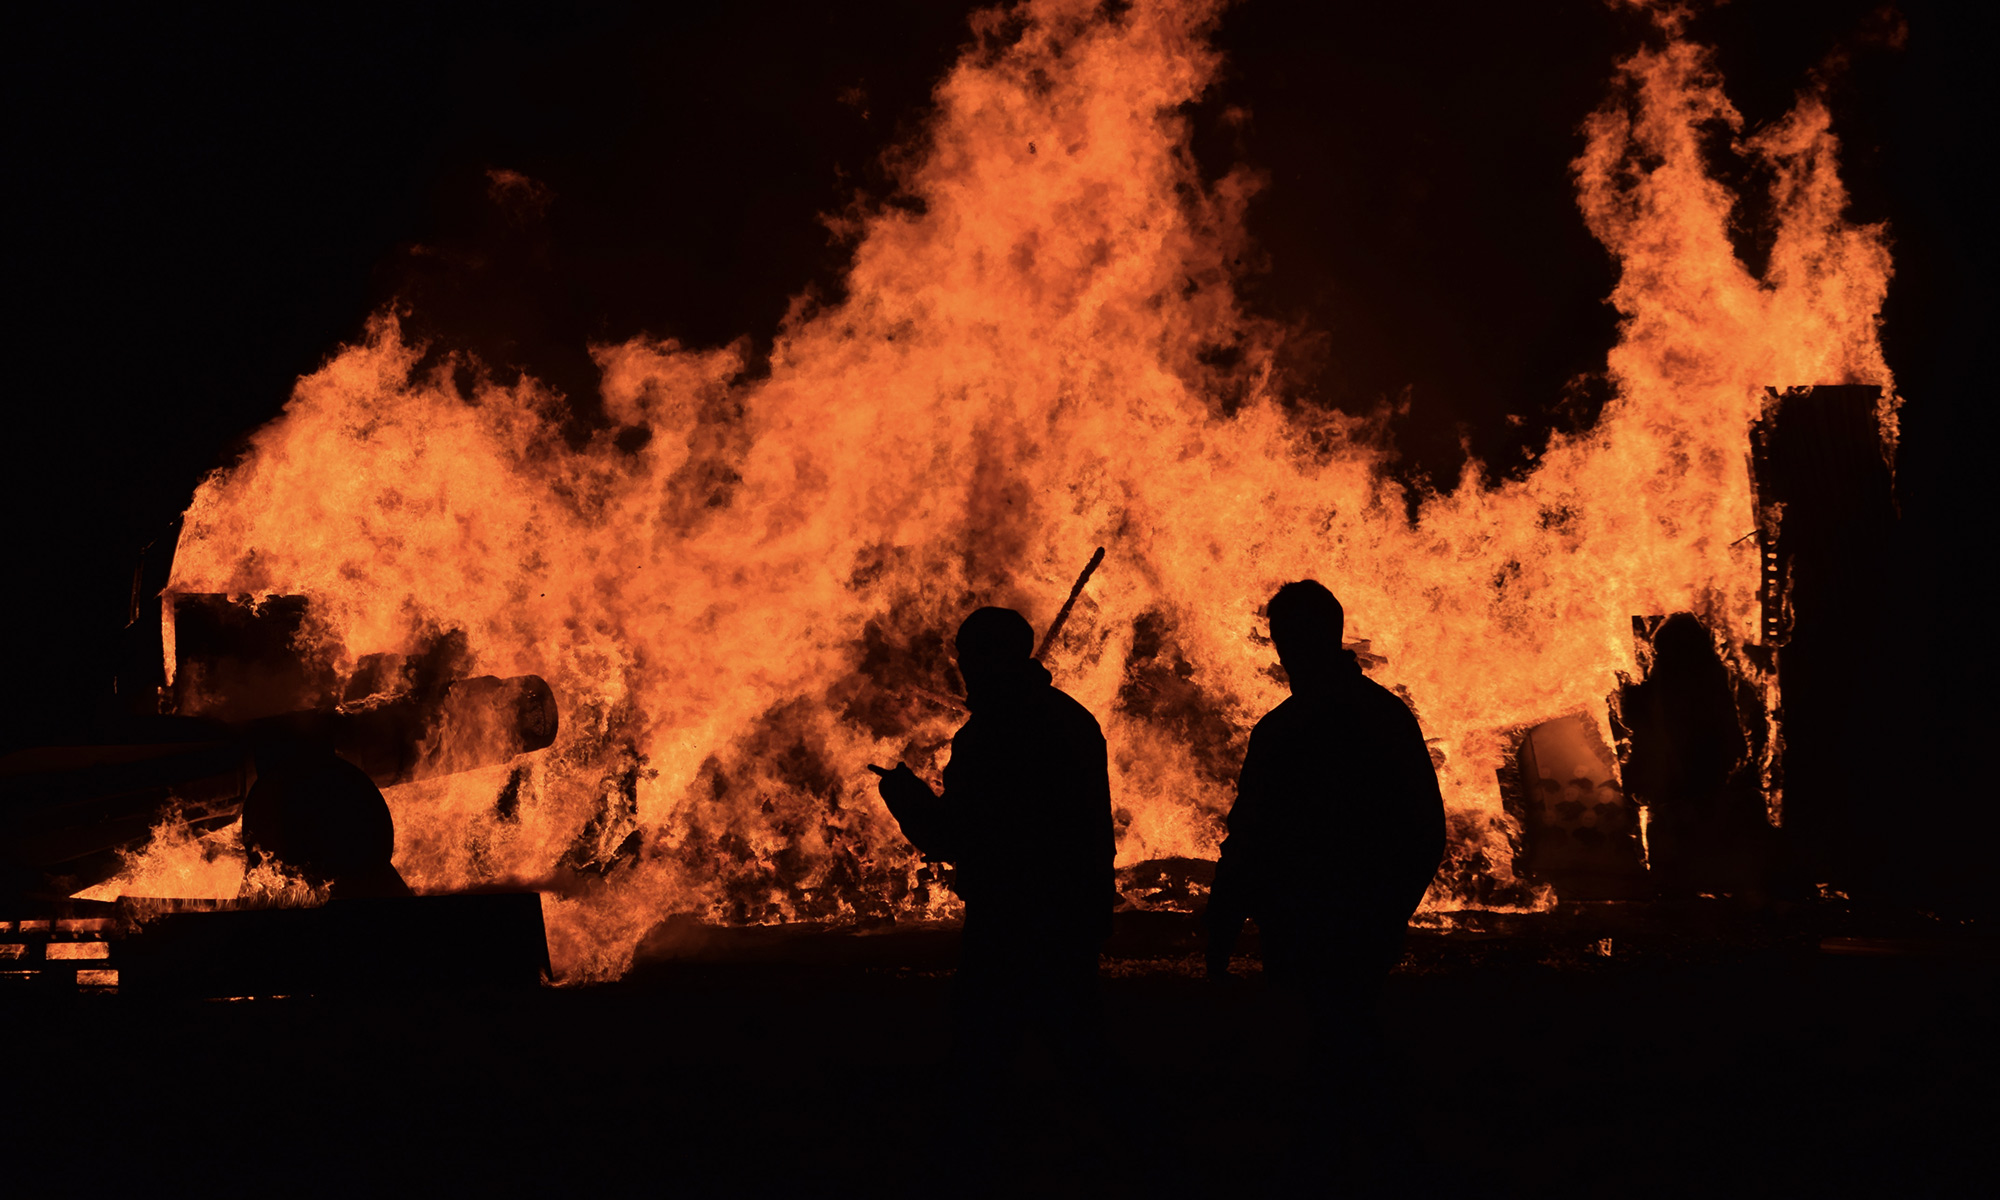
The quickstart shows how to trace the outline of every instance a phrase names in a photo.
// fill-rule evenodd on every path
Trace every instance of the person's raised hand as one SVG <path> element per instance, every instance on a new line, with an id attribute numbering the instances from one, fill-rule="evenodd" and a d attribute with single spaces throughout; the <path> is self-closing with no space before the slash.
<path id="1" fill-rule="evenodd" d="M 868 769 L 878 775 L 878 791 L 883 801 L 891 807 L 892 811 L 900 804 L 936 798 L 930 786 L 922 780 L 903 762 L 899 761 L 893 770 L 868 763 Z"/>

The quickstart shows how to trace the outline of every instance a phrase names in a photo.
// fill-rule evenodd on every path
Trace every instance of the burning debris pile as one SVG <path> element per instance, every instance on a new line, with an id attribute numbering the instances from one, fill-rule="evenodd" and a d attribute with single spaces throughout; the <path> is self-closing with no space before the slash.
<path id="1" fill-rule="evenodd" d="M 509 761 L 552 744 L 559 714 L 547 684 L 537 677 L 466 676 L 458 639 L 444 638 L 411 659 L 381 654 L 366 656 L 344 684 L 327 663 L 299 648 L 312 611 L 304 596 L 237 597 L 186 593 L 170 596 L 161 620 L 139 622 L 134 631 L 157 635 L 118 680 L 118 695 L 129 704 L 91 743 L 25 750 L 0 758 L 0 891 L 29 893 L 80 888 L 90 900 L 119 895 L 236 895 L 247 879 L 235 826 L 256 783 L 302 755 L 336 756 L 367 779 L 362 787 L 386 787 Z M 153 830 L 151 853 L 135 865 L 123 862 Z M 126 866 L 118 882 L 103 884 Z"/>
<path id="2" fill-rule="evenodd" d="M 1474 462 L 1447 492 L 1406 496 L 1370 423 L 1293 396 L 1272 363 L 1285 331 L 1246 316 L 1232 287 L 1257 176 L 1243 168 L 1207 185 L 1194 168 L 1182 111 L 1217 75 L 1210 2 L 1145 0 L 1114 14 L 1080 0 L 1044 0 L 975 18 L 976 43 L 935 90 L 936 117 L 903 161 L 907 198 L 859 221 L 845 300 L 796 306 L 759 373 L 741 345 L 710 350 L 645 339 L 594 348 L 609 425 L 578 446 L 564 437 L 565 398 L 530 377 L 502 387 L 447 347 L 410 345 L 391 314 L 308 378 L 239 464 L 205 481 L 188 514 L 168 592 L 308 596 L 315 619 L 297 635 L 346 695 L 363 690 L 390 653 L 409 663 L 449 639 L 469 675 L 546 678 L 561 717 L 548 752 L 391 787 L 400 871 L 420 892 L 496 883 L 546 888 L 556 970 L 573 978 L 617 975 L 644 933 L 673 913 L 737 923 L 949 915 L 955 909 L 880 808 L 865 763 L 903 761 L 934 779 L 957 716 L 945 638 L 975 605 L 1011 605 L 1046 627 L 1085 551 L 1101 543 L 1110 553 L 1047 656 L 1059 684 L 1099 715 L 1110 743 L 1119 858 L 1136 895 L 1198 895 L 1199 873 L 1143 865 L 1212 859 L 1250 724 L 1282 696 L 1259 607 L 1281 581 L 1316 576 L 1340 593 L 1373 676 L 1410 702 L 1430 738 L 1449 810 L 1451 851 L 1427 904 L 1536 907 L 1549 891 L 1515 866 L 1522 830 L 1495 783 L 1534 726 L 1534 768 L 1584 769 L 1609 844 L 1630 850 L 1637 825 L 1604 760 L 1616 740 L 1605 702 L 1635 665 L 1633 615 L 1695 613 L 1754 700 L 1752 722 L 1775 710 L 1774 675 L 1759 656 L 1764 544 L 1752 490 L 1750 433 L 1770 383 L 1891 384 L 1874 325 L 1890 269 L 1879 230 L 1847 225 L 1826 109 L 1809 96 L 1779 125 L 1747 134 L 1705 52 L 1671 30 L 1620 65 L 1613 97 L 1587 120 L 1575 174 L 1584 220 L 1620 264 L 1621 339 L 1607 366 L 1617 392 L 1592 430 L 1554 437 L 1524 477 L 1493 483 Z M 1772 178 L 1775 246 L 1760 277 L 1731 250 L 1735 199 L 1703 163 L 1718 132 Z M 1779 741 L 1759 734 L 1766 785 Z M 1555 803 L 1535 819 L 1583 829 Z"/>

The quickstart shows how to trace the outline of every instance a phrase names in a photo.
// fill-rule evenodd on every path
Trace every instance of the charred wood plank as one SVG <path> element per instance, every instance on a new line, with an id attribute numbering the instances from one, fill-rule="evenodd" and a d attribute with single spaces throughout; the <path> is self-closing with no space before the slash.
<path id="1" fill-rule="evenodd" d="M 152 917 L 118 947 L 120 993 L 205 998 L 473 988 L 533 988 L 551 975 L 539 894 L 531 892 L 337 900 L 315 908 L 232 908 L 206 912 L 176 912 Z"/>

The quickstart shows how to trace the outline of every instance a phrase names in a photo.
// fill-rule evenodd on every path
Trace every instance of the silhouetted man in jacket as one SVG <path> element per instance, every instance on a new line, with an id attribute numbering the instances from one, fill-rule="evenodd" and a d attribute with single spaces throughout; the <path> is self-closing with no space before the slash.
<path id="1" fill-rule="evenodd" d="M 1342 649 L 1344 611 L 1329 589 L 1312 580 L 1282 586 L 1268 606 L 1271 635 L 1294 694 L 1259 721 L 1251 736 L 1208 907 L 1210 976 L 1227 976 L 1230 953 L 1246 917 L 1258 922 L 1266 971 L 1279 984 L 1304 991 L 1322 1013 L 1345 1021 L 1365 1021 L 1402 949 L 1407 922 L 1442 860 L 1445 836 L 1442 802 L 1431 758 L 1416 719 L 1401 699 L 1364 676 L 1354 655 Z"/>
<path id="2" fill-rule="evenodd" d="M 881 774 L 879 792 L 909 840 L 928 857 L 955 865 L 954 887 L 966 904 L 958 987 L 957 1057 L 973 1070 L 996 1071 L 1025 1028 L 1040 1027 L 1059 1056 L 1097 1055 L 1101 1050 L 1096 979 L 1098 949 L 1110 930 L 1114 844 L 1104 737 L 1090 711 L 1052 685 L 1048 672 L 1032 658 L 1033 632 L 1025 618 L 1012 610 L 985 606 L 966 617 L 957 634 L 956 653 L 972 716 L 954 737 L 941 797 L 903 765 Z"/>

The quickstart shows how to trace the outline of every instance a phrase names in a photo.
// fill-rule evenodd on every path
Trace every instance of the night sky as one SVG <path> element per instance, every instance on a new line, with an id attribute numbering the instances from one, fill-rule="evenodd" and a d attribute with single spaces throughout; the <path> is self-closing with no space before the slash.
<path id="1" fill-rule="evenodd" d="M 109 678 L 107 644 L 124 617 L 134 554 L 310 372 L 382 305 L 400 299 L 418 332 L 552 382 L 575 398 L 580 429 L 591 421 L 589 342 L 648 334 L 709 346 L 747 335 L 761 353 L 796 292 L 837 298 L 844 257 L 819 217 L 891 193 L 881 154 L 920 129 L 931 89 L 966 39 L 962 4 L 863 4 L 270 6 L 131 15 L 107 6 L 70 6 L 10 20 L 7 55 L 14 318 L 8 389 L 5 747 L 76 735 Z M 1242 288 L 1255 309 L 1325 334 L 1288 364 L 1317 401 L 1362 409 L 1407 391 L 1410 409 L 1396 424 L 1405 477 L 1450 483 L 1469 448 L 1498 472 L 1518 468 L 1551 431 L 1589 421 L 1605 394 L 1597 372 L 1614 337 L 1613 267 L 1576 212 L 1567 168 L 1618 56 L 1640 44 L 1644 20 L 1601 4 L 1290 5 L 1252 0 L 1224 18 L 1225 79 L 1191 114 L 1204 171 L 1247 160 L 1270 177 L 1250 219 L 1264 263 Z M 1885 319 L 1886 354 L 1907 399 L 1899 492 L 1914 565 L 1909 607 L 1857 641 L 1924 659 L 1927 685 L 1959 695 L 1991 661 L 1990 633 L 1964 651 L 1936 652 L 1955 624 L 1992 622 L 1973 592 L 1993 540 L 1973 354 L 1989 342 L 1981 286 L 1991 267 L 1974 157 L 1992 144 L 1970 101 L 1979 38 L 1943 4 L 1737 2 L 1698 19 L 1693 34 L 1718 46 L 1730 93 L 1753 127 L 1780 117 L 1815 67 L 1827 74 L 1855 218 L 1891 222 L 1897 273 Z M 488 169 L 521 171 L 553 191 L 545 219 L 529 229 L 507 222 L 484 197 Z M 1742 248 L 1760 254 L 1751 213 Z"/>

